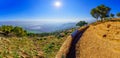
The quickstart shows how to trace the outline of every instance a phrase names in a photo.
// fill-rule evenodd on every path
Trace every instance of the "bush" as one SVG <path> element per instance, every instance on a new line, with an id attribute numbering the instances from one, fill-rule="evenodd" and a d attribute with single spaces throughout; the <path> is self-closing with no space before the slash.
<path id="1" fill-rule="evenodd" d="M 52 43 L 48 44 L 45 48 L 44 46 L 44 52 L 47 53 L 51 53 L 53 48 L 54 48 L 55 43 L 54 45 L 54 43 Z"/>
<path id="2" fill-rule="evenodd" d="M 119 18 L 120 16 L 120 12 L 116 14 Z"/>
<path id="3" fill-rule="evenodd" d="M 14 36 L 12 35 L 19 36 L 26 36 L 27 35 L 27 31 L 22 28 L 17 26 L 15 27 L 14 27 L 10 25 L 4 25 L 0 27 L 1 32 L 3 32 L 5 36 Z"/>
<path id="4" fill-rule="evenodd" d="M 80 27 L 85 25 L 88 24 L 88 23 L 84 21 L 81 21 L 77 23 L 76 26 L 80 26 Z"/>
<path id="5" fill-rule="evenodd" d="M 15 28 L 14 26 L 13 33 L 17 36 L 26 36 L 27 35 L 27 31 L 20 27 L 16 26 Z"/>
<path id="6" fill-rule="evenodd" d="M 4 33 L 4 35 L 8 36 L 8 34 L 12 32 L 13 28 L 13 26 L 6 25 L 2 25 L 4 26 L 1 26 L 0 30 Z"/>
<path id="7" fill-rule="evenodd" d="M 36 35 L 33 33 L 27 33 L 27 36 L 34 37 Z"/>

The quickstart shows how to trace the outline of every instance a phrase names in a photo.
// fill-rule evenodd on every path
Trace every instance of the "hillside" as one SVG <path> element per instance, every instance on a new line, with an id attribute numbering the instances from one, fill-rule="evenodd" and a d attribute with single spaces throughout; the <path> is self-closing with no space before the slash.
<path id="1" fill-rule="evenodd" d="M 88 28 L 84 27 L 83 27 L 84 29 L 79 28 L 79 33 L 81 33 L 85 28 L 86 29 L 85 31 L 81 34 L 83 35 L 77 36 L 76 37 L 76 38 L 68 37 L 69 38 L 63 43 L 67 43 L 66 44 L 63 44 L 60 50 L 56 56 L 56 58 L 64 57 L 67 58 L 120 58 L 120 42 L 119 44 L 120 40 L 120 19 L 110 19 L 112 20 L 108 20 L 96 22 L 92 24 L 90 24 Z M 77 38 L 77 37 L 78 37 L 80 38 L 79 39 L 76 43 L 75 45 L 72 45 L 73 43 L 73 41 L 72 40 Z M 72 50 L 71 49 L 71 47 L 73 48 L 74 46 L 76 47 Z M 66 50 L 62 50 L 65 49 L 66 46 L 67 48 Z M 67 44 L 68 39 L 69 40 L 68 44 Z M 75 51 L 74 51 L 73 50 L 75 49 Z M 72 51 L 73 51 L 74 52 L 70 52 Z"/>
<path id="2" fill-rule="evenodd" d="M 84 26 L 81 27 L 76 31 L 75 32 L 75 28 L 63 30 L 64 31 L 52 32 L 54 33 L 32 34 L 35 36 L 27 36 L 19 37 L 15 36 L 9 37 L 1 36 L 2 34 L 0 36 L 0 57 L 3 58 L 3 57 L 8 58 L 31 58 L 29 57 L 36 58 L 54 58 L 56 55 L 56 58 L 91 58 L 89 57 L 96 58 L 119 58 L 120 52 L 119 54 L 120 50 L 119 48 L 120 46 L 119 42 L 120 34 L 120 19 L 110 19 L 112 20 L 107 20 L 95 22 L 91 24 Z"/>
<path id="3" fill-rule="evenodd" d="M 119 58 L 120 56 L 120 42 L 119 44 L 120 40 L 120 22 L 115 22 L 109 21 L 111 22 L 107 22 L 100 24 L 93 26 L 95 25 L 91 25 L 86 31 L 81 38 L 79 45 L 80 47 L 79 46 L 80 51 L 78 52 L 80 52 L 79 57 L 82 58 L 90 58 L 88 57 L 95 58 Z"/>
<path id="4" fill-rule="evenodd" d="M 50 34 L 51 35 L 47 35 L 50 33 L 37 34 L 39 35 L 33 34 L 35 36 L 30 35 L 32 36 L 24 36 L 20 37 L 14 36 L 9 36 L 9 37 L 4 35 L 3 37 L 3 33 L 5 32 L 1 32 L 0 35 L 0 58 L 49 58 L 47 57 L 52 58 L 54 58 L 59 49 L 63 43 L 66 39 L 67 36 L 71 34 L 72 31 L 73 33 L 74 29 L 67 29 L 67 30 L 55 32 Z"/>

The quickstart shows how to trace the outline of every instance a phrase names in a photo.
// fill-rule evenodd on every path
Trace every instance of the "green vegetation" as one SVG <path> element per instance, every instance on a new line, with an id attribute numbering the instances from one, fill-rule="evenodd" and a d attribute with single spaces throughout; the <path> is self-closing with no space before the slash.
<path id="1" fill-rule="evenodd" d="M 39 33 L 41 34 L 30 33 L 20 27 L 16 26 L 15 27 L 13 26 L 4 25 L 0 27 L 0 34 L 2 34 L 0 36 L 0 58 L 54 58 L 55 56 L 62 44 L 68 36 L 69 34 L 70 36 L 70 33 L 74 31 L 74 28 L 70 29 L 62 30 L 63 31 L 58 31 L 50 33 Z M 5 36 L 1 36 L 2 35 L 3 35 Z"/>
<path id="2" fill-rule="evenodd" d="M 53 32 L 49 33 L 40 33 L 34 34 L 36 33 L 30 33 L 23 29 L 23 28 L 16 26 L 6 25 L 2 25 L 4 26 L 0 26 L 0 58 L 54 58 L 59 49 L 68 36 L 76 29 L 74 28 L 68 29 L 60 31 Z M 105 18 L 108 17 L 114 18 L 114 14 L 109 14 L 109 13 L 111 9 L 112 8 L 107 7 L 103 5 L 101 5 L 97 7 L 92 9 L 91 11 L 91 15 L 98 20 L 97 22 L 90 24 L 93 25 L 94 25 L 108 21 L 110 21 L 110 18 Z M 76 25 L 76 26 L 80 26 L 80 27 L 85 25 L 88 24 L 87 22 L 83 21 L 79 21 Z M 120 13 L 118 13 L 117 16 L 120 17 Z M 65 58 L 65 55 L 62 55 L 62 58 Z M 99 20 L 97 19 L 104 19 L 103 21 Z"/>
<path id="3" fill-rule="evenodd" d="M 109 17 L 110 13 L 109 15 L 111 8 L 108 7 L 104 5 L 99 5 L 101 6 L 97 6 L 97 7 L 92 9 L 91 11 L 91 15 L 98 20 L 100 17 L 100 19 L 104 19 L 105 17 Z"/>
<path id="4" fill-rule="evenodd" d="M 115 15 L 111 13 L 110 16 L 112 18 L 114 18 Z"/>
<path id="5" fill-rule="evenodd" d="M 85 25 L 88 24 L 87 22 L 83 21 L 79 21 L 76 25 L 76 26 L 80 26 L 80 27 Z"/>
<path id="6" fill-rule="evenodd" d="M 120 16 L 120 12 L 116 14 L 119 18 Z"/>
<path id="7" fill-rule="evenodd" d="M 3 35 L 8 37 L 9 36 L 20 36 L 18 37 L 26 36 L 27 32 L 22 28 L 17 26 L 15 27 L 8 25 L 4 25 L 0 27 L 0 30 Z"/>

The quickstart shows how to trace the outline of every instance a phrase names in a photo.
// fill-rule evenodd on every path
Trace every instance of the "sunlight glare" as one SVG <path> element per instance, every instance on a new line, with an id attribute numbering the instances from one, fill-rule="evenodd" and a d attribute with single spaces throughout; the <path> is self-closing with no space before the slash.
<path id="1" fill-rule="evenodd" d="M 59 1 L 57 1 L 53 4 L 57 7 L 60 7 L 61 6 L 61 2 Z"/>

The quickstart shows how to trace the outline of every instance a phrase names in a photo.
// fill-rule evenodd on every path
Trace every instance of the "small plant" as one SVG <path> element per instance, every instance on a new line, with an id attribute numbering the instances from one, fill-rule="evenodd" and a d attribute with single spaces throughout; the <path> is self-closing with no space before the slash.
<path id="1" fill-rule="evenodd" d="M 66 55 L 62 54 L 62 58 L 65 58 L 65 56 Z"/>
<path id="2" fill-rule="evenodd" d="M 17 52 L 12 53 L 14 54 L 13 57 L 15 58 L 19 58 L 19 56 Z"/>

